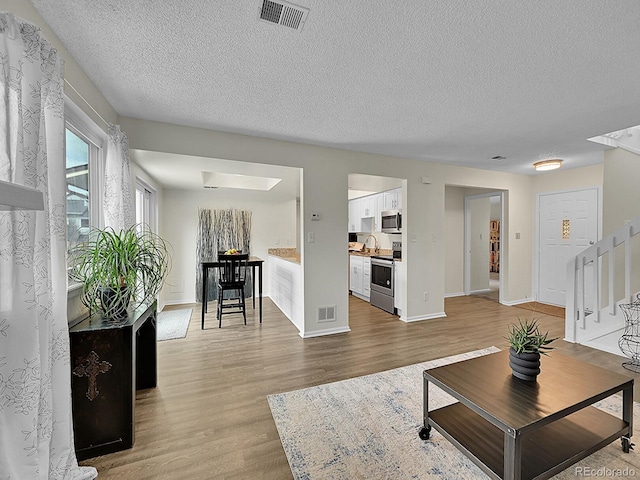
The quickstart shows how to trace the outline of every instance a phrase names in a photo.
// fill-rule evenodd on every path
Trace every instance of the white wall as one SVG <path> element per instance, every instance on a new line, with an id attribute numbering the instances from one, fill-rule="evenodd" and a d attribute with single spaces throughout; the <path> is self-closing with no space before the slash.
<path id="1" fill-rule="evenodd" d="M 315 236 L 315 243 L 304 242 L 301 246 L 304 282 L 305 308 L 305 335 L 323 331 L 345 331 L 348 327 L 348 287 L 346 274 L 348 261 L 346 248 L 348 211 L 347 198 L 348 175 L 353 172 L 404 179 L 403 217 L 404 223 L 402 238 L 407 265 L 406 280 L 406 304 L 403 313 L 408 321 L 444 316 L 445 252 L 445 184 L 485 188 L 507 191 L 509 217 L 503 221 L 508 232 L 511 225 L 523 234 L 509 253 L 503 254 L 504 280 L 507 285 L 503 292 L 505 298 L 524 299 L 531 291 L 531 250 L 532 212 L 531 178 L 527 176 L 487 171 L 294 143 L 165 124 L 122 117 L 120 123 L 129 136 L 130 148 L 299 167 L 303 169 L 301 203 L 303 239 L 308 240 L 311 231 Z M 316 323 L 317 307 L 336 304 L 337 319 L 332 326 Z M 317 222 L 308 221 L 312 212 L 320 212 L 321 220 Z M 431 176 L 432 184 L 422 184 L 422 176 Z M 429 301 L 424 300 L 424 292 L 429 293 Z"/>
<path id="2" fill-rule="evenodd" d="M 490 210 L 490 201 L 488 196 L 483 198 L 470 199 L 469 204 L 469 231 L 470 261 L 470 293 L 489 290 L 489 232 Z"/>
<path id="3" fill-rule="evenodd" d="M 626 150 L 618 148 L 605 151 L 605 158 L 603 178 L 603 236 L 607 236 L 630 220 L 640 215 L 640 156 Z M 631 293 L 638 292 L 640 288 L 640 270 L 636 266 L 640 265 L 640 239 L 637 235 L 631 242 L 632 265 L 635 267 L 631 269 Z M 619 253 L 615 257 L 615 268 L 617 272 L 614 295 L 616 301 L 624 299 L 624 254 L 618 246 Z M 608 304 L 608 292 L 603 286 L 603 305 Z M 605 270 L 602 280 L 604 286 L 608 284 L 608 271 Z M 604 256 L 606 262 L 609 258 Z"/>
<path id="4" fill-rule="evenodd" d="M 268 264 L 268 248 L 275 248 L 277 241 L 283 248 L 295 248 L 296 238 L 296 198 L 286 199 L 268 192 L 226 189 L 204 189 L 196 191 L 165 189 L 163 207 L 161 213 L 162 226 L 160 233 L 173 247 L 173 265 L 167 283 L 161 294 L 161 302 L 166 304 L 195 302 L 196 254 L 196 243 L 199 208 L 248 210 L 252 212 L 251 245 L 251 255 L 260 257 L 266 261 L 263 267 L 263 295 L 269 295 Z"/>
<path id="5" fill-rule="evenodd" d="M 587 187 L 602 186 L 603 182 L 604 164 L 566 170 L 557 170 L 538 175 L 532 176 L 532 186 L 534 197 L 539 193 L 548 192 L 557 192 Z"/>
<path id="6" fill-rule="evenodd" d="M 445 256 L 445 295 L 450 296 L 460 295 L 464 294 L 464 206 L 465 188 L 450 186 L 446 186 L 445 191 L 445 240 L 444 244 Z"/>
<path id="7" fill-rule="evenodd" d="M 603 173 L 603 235 L 608 235 L 612 232 L 640 214 L 640 156 L 625 150 L 619 148 L 606 151 Z"/>

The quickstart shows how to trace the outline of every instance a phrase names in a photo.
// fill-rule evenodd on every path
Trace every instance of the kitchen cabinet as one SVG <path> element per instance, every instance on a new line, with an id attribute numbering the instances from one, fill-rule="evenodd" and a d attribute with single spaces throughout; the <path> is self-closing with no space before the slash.
<path id="1" fill-rule="evenodd" d="M 349 232 L 364 233 L 373 232 L 376 214 L 376 202 L 373 195 L 366 196 L 350 200 L 348 204 L 349 208 Z"/>
<path id="2" fill-rule="evenodd" d="M 270 294 L 271 299 L 287 318 L 302 332 L 304 324 L 302 281 L 302 269 L 299 263 L 293 262 L 274 255 L 269 255 L 269 266 Z"/>
<path id="3" fill-rule="evenodd" d="M 375 215 L 374 219 L 373 232 L 381 232 L 382 224 L 381 217 L 381 213 L 384 209 L 384 195 L 381 193 L 374 195 L 374 215 Z"/>
<path id="4" fill-rule="evenodd" d="M 381 232 L 381 211 L 401 209 L 402 203 L 402 188 L 392 190 L 349 200 L 348 205 L 349 223 L 348 228 L 349 232 L 366 233 Z"/>
<path id="5" fill-rule="evenodd" d="M 374 208 L 375 204 L 374 199 L 372 194 L 368 196 L 362 197 L 357 200 L 360 200 L 360 210 L 362 218 L 374 217 Z"/>
<path id="6" fill-rule="evenodd" d="M 384 210 L 400 210 L 402 207 L 402 188 L 395 189 L 383 192 L 384 198 Z"/>
<path id="7" fill-rule="evenodd" d="M 350 255 L 350 291 L 356 296 L 367 301 L 369 300 L 370 294 L 370 258 L 354 255 Z"/>
<path id="8" fill-rule="evenodd" d="M 361 225 L 360 204 L 359 199 L 353 199 L 348 202 L 349 228 L 349 232 L 354 232 L 358 233 L 361 229 Z"/>
<path id="9" fill-rule="evenodd" d="M 350 255 L 350 290 L 354 293 L 362 294 L 362 281 L 363 261 L 363 257 L 353 256 L 355 255 Z"/>
<path id="10" fill-rule="evenodd" d="M 402 300 L 404 289 L 404 267 L 403 262 L 394 261 L 394 306 L 397 311 L 397 313 L 400 317 L 402 314 Z"/>
<path id="11" fill-rule="evenodd" d="M 363 257 L 363 264 L 362 287 L 362 293 L 364 297 L 369 298 L 370 296 L 370 280 L 371 262 L 371 258 L 367 257 Z"/>

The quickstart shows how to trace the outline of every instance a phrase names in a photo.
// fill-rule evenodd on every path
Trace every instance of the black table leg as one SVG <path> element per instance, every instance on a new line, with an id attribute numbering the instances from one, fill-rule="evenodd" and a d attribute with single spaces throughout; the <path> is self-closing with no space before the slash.
<path id="1" fill-rule="evenodd" d="M 259 295 L 260 323 L 262 323 L 262 309 L 263 293 L 262 268 L 262 264 L 261 262 L 258 266 L 259 272 Z"/>
<path id="2" fill-rule="evenodd" d="M 252 268 L 252 291 L 253 305 L 253 309 L 255 309 L 255 265 L 253 265 Z"/>
<path id="3" fill-rule="evenodd" d="M 201 329 L 204 329 L 205 314 L 207 309 L 207 284 L 208 268 L 205 266 L 203 266 L 202 277 L 202 283 L 203 281 L 202 290 L 202 306 L 201 325 Z"/>

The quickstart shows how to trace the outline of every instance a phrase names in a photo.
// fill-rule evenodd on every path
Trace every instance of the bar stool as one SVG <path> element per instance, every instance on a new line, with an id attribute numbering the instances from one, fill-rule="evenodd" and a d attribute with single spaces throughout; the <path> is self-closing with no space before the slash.
<path id="1" fill-rule="evenodd" d="M 219 321 L 219 328 L 221 328 L 222 318 L 224 314 L 242 313 L 245 326 L 246 324 L 245 283 L 247 277 L 248 267 L 248 254 L 218 254 L 218 261 L 221 265 L 219 270 L 218 291 L 217 317 Z M 234 292 L 235 296 L 229 299 L 231 302 L 225 302 L 224 296 L 225 292 Z"/>

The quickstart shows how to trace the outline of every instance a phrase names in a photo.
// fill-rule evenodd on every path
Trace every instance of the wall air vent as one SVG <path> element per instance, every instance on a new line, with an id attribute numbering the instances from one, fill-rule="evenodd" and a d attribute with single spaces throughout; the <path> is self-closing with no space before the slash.
<path id="1" fill-rule="evenodd" d="M 285 2 L 267 0 L 263 0 L 262 6 L 260 10 L 259 19 L 281 25 L 300 31 L 306 21 L 309 9 Z"/>
<path id="2" fill-rule="evenodd" d="M 330 306 L 324 306 L 318 307 L 317 316 L 317 321 L 321 323 L 322 322 L 332 322 L 336 320 L 335 313 L 336 308 L 335 304 Z"/>
<path id="3" fill-rule="evenodd" d="M 507 157 L 499 155 L 495 156 L 490 158 L 493 160 L 505 160 Z"/>

